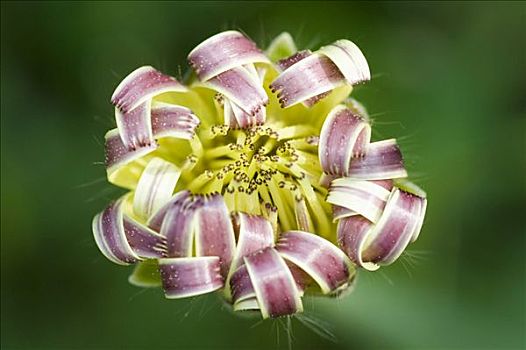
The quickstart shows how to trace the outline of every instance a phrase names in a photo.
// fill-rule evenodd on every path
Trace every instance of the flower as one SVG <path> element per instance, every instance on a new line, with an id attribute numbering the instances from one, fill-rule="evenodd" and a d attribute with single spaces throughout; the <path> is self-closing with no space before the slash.
<path id="1" fill-rule="evenodd" d="M 186 85 L 150 66 L 141 67 L 128 75 L 117 87 L 111 99 L 115 112 L 117 128 L 106 132 L 105 143 L 108 182 L 130 190 L 127 194 L 112 203 L 93 219 L 93 233 L 99 249 L 112 262 L 123 265 L 137 264 L 129 282 L 141 286 L 162 286 L 167 298 L 189 297 L 222 289 L 224 298 L 237 310 L 259 310 L 264 318 L 288 315 L 302 311 L 302 295 L 309 293 L 337 296 L 352 286 L 357 267 L 372 271 L 395 261 L 420 232 L 427 203 L 424 192 L 408 181 L 400 150 L 394 139 L 371 142 L 371 128 L 365 108 L 349 96 L 354 85 L 370 80 L 369 66 L 360 49 L 349 40 L 339 40 L 316 51 L 298 51 L 290 35 L 283 32 L 264 53 L 246 36 L 236 31 L 226 31 L 213 36 L 197 46 L 187 57 L 195 73 Z"/>

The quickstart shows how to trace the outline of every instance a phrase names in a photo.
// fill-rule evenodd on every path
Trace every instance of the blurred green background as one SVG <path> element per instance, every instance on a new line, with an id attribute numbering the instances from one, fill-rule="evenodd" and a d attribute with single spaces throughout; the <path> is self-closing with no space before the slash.
<path id="1" fill-rule="evenodd" d="M 377 137 L 399 137 L 412 177 L 427 190 L 430 202 L 422 235 L 400 262 L 377 273 L 362 274 L 355 293 L 342 300 L 306 300 L 307 313 L 328 321 L 339 341 L 330 342 L 293 320 L 293 349 L 380 349 L 525 348 L 525 317 L 526 111 L 526 5 L 519 2 L 419 3 L 269 2 L 124 3 L 27 3 L 1 2 L 1 348 L 77 349 L 128 348 L 163 349 L 287 349 L 286 336 L 278 321 L 261 323 L 229 314 L 212 296 L 190 301 L 165 301 L 160 290 L 141 290 L 126 283 L 130 269 L 114 265 L 103 259 L 92 239 L 91 218 L 120 192 L 105 183 L 101 140 L 114 121 L 109 98 L 116 85 L 130 70 L 147 63 L 178 77 L 186 68 L 185 54 L 204 38 L 227 28 L 241 28 L 262 46 L 284 29 L 294 35 L 300 47 L 316 48 L 339 38 L 350 38 L 364 50 L 373 73 L 373 81 L 354 92 L 375 117 Z"/>

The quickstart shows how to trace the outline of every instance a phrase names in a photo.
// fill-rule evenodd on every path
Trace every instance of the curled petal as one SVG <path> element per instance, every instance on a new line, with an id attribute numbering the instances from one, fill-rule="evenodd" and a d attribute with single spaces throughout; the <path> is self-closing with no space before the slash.
<path id="1" fill-rule="evenodd" d="M 221 194 L 214 194 L 205 198 L 202 207 L 198 209 L 196 220 L 195 243 L 195 248 L 196 256 L 216 256 L 220 257 L 221 273 L 226 278 L 234 254 L 235 246 L 235 237 L 229 212 Z"/>
<path id="2" fill-rule="evenodd" d="M 312 54 L 308 51 L 302 51 L 278 62 L 279 67 L 284 70 L 270 86 L 272 91 L 279 91 L 278 96 L 280 103 L 283 108 L 302 102 L 309 107 L 328 95 L 335 88 L 342 85 L 351 85 L 370 80 L 370 71 L 366 60 L 363 54 L 357 46 L 348 40 L 340 40 L 332 44 L 324 47 Z"/>
<path id="3" fill-rule="evenodd" d="M 354 215 L 341 219 L 338 224 L 337 233 L 339 246 L 357 266 L 365 268 L 366 270 L 373 271 L 377 270 L 380 266 L 371 262 L 363 261 L 362 257 L 362 253 L 367 238 L 373 225 L 369 220 L 362 216 L 358 215 Z"/>
<path id="4" fill-rule="evenodd" d="M 251 115 L 255 115 L 262 107 L 268 103 L 268 98 L 260 83 L 259 79 L 242 67 L 233 68 L 214 77 L 213 77 L 203 84 L 219 92 L 246 112 Z"/>
<path id="5" fill-rule="evenodd" d="M 171 137 L 190 140 L 194 135 L 196 129 L 200 123 L 199 119 L 194 115 L 190 109 L 182 106 L 159 102 L 153 102 L 151 112 L 151 124 L 153 133 L 156 138 Z"/>
<path id="6" fill-rule="evenodd" d="M 301 231 L 289 231 L 283 234 L 276 245 L 276 249 L 282 257 L 298 266 L 314 279 L 319 285 L 323 293 L 327 294 L 346 284 L 352 277 L 354 273 L 351 263 L 343 251 L 342 251 L 330 242 L 314 234 Z"/>
<path id="7" fill-rule="evenodd" d="M 417 214 L 419 219 L 418 220 L 412 235 L 411 239 L 411 243 L 417 240 L 421 231 L 426 212 L 427 206 L 427 198 L 421 198 L 422 203 L 421 201 L 420 210 L 418 214 Z"/>
<path id="8" fill-rule="evenodd" d="M 202 206 L 202 198 L 189 196 L 188 197 L 180 196 L 178 201 L 170 204 L 165 213 L 160 230 L 161 235 L 165 236 L 167 241 L 167 249 L 168 257 L 188 257 L 192 255 L 194 234 L 194 222 L 197 209 Z"/>
<path id="9" fill-rule="evenodd" d="M 253 114 L 246 113 L 242 108 L 238 106 L 233 102 L 229 100 L 231 110 L 233 115 L 235 119 L 235 122 L 231 122 L 227 125 L 234 128 L 239 127 L 245 128 L 251 126 L 260 125 L 264 124 L 266 117 L 266 108 L 260 108 Z"/>
<path id="10" fill-rule="evenodd" d="M 273 81 L 270 87 L 273 92 L 278 92 L 278 97 L 280 104 L 283 108 L 291 106 L 332 90 L 344 83 L 344 78 L 338 69 L 331 60 L 324 56 L 316 54 L 313 54 L 292 65 L 279 75 L 277 79 Z"/>
<path id="11" fill-rule="evenodd" d="M 232 261 L 230 273 L 233 273 L 243 262 L 242 258 L 264 248 L 273 246 L 274 242 L 274 234 L 271 223 L 263 217 L 239 212 L 232 215 L 234 229 L 237 237 L 237 245 L 235 254 Z"/>
<path id="12" fill-rule="evenodd" d="M 191 193 L 185 190 L 186 191 L 180 191 L 175 194 L 169 201 L 169 202 L 162 207 L 149 218 L 147 223 L 148 227 L 158 232 L 161 230 L 161 227 L 167 212 L 175 206 L 180 204 L 186 199 L 190 197 Z"/>
<path id="13" fill-rule="evenodd" d="M 303 50 L 295 53 L 287 57 L 282 59 L 277 62 L 278 67 L 283 71 L 307 57 L 313 54 L 310 50 Z"/>
<path id="14" fill-rule="evenodd" d="M 373 180 L 390 179 L 407 177 L 407 173 L 404 166 L 401 151 L 395 139 L 390 139 L 371 143 L 367 147 L 364 156 L 352 159 L 347 176 L 354 179 L 369 180 Z"/>
<path id="15" fill-rule="evenodd" d="M 348 82 L 352 85 L 370 80 L 371 78 L 370 72 L 366 58 L 358 47 L 352 42 L 348 40 L 339 40 L 334 43 L 321 48 L 318 52 L 330 58 L 333 63 L 337 66 Z"/>
<path id="16" fill-rule="evenodd" d="M 190 258 L 169 258 L 159 259 L 159 268 L 163 287 L 166 298 L 182 298 L 194 296 L 212 292 L 219 289 L 223 286 L 223 279 L 220 273 L 220 263 L 218 257 L 192 257 Z"/>
<path id="17" fill-rule="evenodd" d="M 236 305 L 244 301 L 255 297 L 255 293 L 246 265 L 241 265 L 234 274 L 230 277 L 230 285 L 234 309 Z M 297 266 L 290 262 L 286 263 L 294 279 L 300 295 L 303 295 L 303 292 L 308 286 L 312 280 L 307 273 Z"/>
<path id="18" fill-rule="evenodd" d="M 256 296 L 263 318 L 273 317 L 277 317 L 285 315 L 290 315 L 303 310 L 300 294 L 293 277 L 285 262 L 275 249 L 268 247 L 244 258 L 244 259 Z"/>
<path id="19" fill-rule="evenodd" d="M 95 239 L 97 245 L 103 254 L 110 260 L 118 264 L 125 265 L 133 263 L 146 258 L 157 258 L 165 256 L 166 252 L 166 243 L 165 238 L 134 220 L 123 213 L 123 206 L 126 197 L 123 197 L 118 200 L 110 204 L 105 210 L 94 217 L 92 226 Z"/>
<path id="20" fill-rule="evenodd" d="M 352 157 L 363 155 L 370 141 L 371 133 L 370 125 L 362 118 L 352 113 L 350 109 L 342 105 L 339 105 L 332 109 L 324 122 L 321 131 L 318 151 L 321 166 L 324 171 L 329 174 L 344 176 L 348 174 Z"/>
<path id="21" fill-rule="evenodd" d="M 120 136 L 124 145 L 129 149 L 134 150 L 138 148 L 151 145 L 155 142 L 153 136 L 151 121 L 151 113 L 150 108 L 151 102 L 148 100 L 131 110 L 126 112 L 122 112 L 117 108 L 115 108 L 115 117 Z"/>
<path id="22" fill-rule="evenodd" d="M 92 228 L 95 240 L 101 252 L 112 262 L 122 265 L 130 264 L 140 260 L 139 256 L 133 251 L 126 237 L 123 225 L 123 218 L 122 203 L 123 199 L 121 198 L 108 206 L 105 210 L 94 217 L 92 224 Z"/>
<path id="23" fill-rule="evenodd" d="M 347 217 L 341 220 L 338 225 L 338 242 L 340 246 L 357 265 L 372 271 L 377 269 L 382 265 L 388 265 L 395 261 L 402 253 L 413 238 L 418 235 L 425 212 L 426 200 L 415 195 L 393 188 L 383 213 L 376 226 L 364 217 L 359 215 Z"/>
<path id="24" fill-rule="evenodd" d="M 119 134 L 118 129 L 114 129 L 107 132 L 105 136 L 105 163 L 107 170 L 108 177 L 110 182 L 114 182 L 114 180 L 118 174 L 118 170 L 127 164 L 146 155 L 155 150 L 159 146 L 155 143 L 132 149 L 128 148 L 123 142 Z"/>
<path id="25" fill-rule="evenodd" d="M 230 284 L 233 304 L 236 304 L 244 300 L 255 297 L 255 293 L 246 265 L 241 265 L 231 277 L 229 282 Z"/>
<path id="26" fill-rule="evenodd" d="M 312 54 L 311 50 L 304 50 L 295 53 L 286 58 L 282 59 L 277 62 L 278 67 L 283 71 Z M 329 95 L 329 92 L 325 92 L 310 98 L 302 102 L 308 107 L 311 107 L 317 102 Z"/>
<path id="27" fill-rule="evenodd" d="M 150 160 L 141 175 L 134 194 L 133 207 L 135 214 L 144 218 L 148 218 L 170 200 L 178 180 L 181 172 L 175 165 L 160 158 L 156 157 Z"/>
<path id="28" fill-rule="evenodd" d="M 425 200 L 419 197 L 397 189 L 394 189 L 389 199 L 384 212 L 380 220 L 370 233 L 367 245 L 363 253 L 363 260 L 370 261 L 382 265 L 388 265 L 395 261 L 402 253 L 410 242 L 421 220 L 422 209 Z"/>
<path id="29" fill-rule="evenodd" d="M 341 178 L 333 180 L 331 185 L 326 202 L 346 208 L 357 214 L 364 216 L 372 222 L 377 222 L 383 211 L 387 200 L 391 192 L 379 185 L 369 181 L 358 180 L 354 180 L 347 178 Z"/>
<path id="30" fill-rule="evenodd" d="M 165 257 L 167 248 L 166 245 L 166 238 L 131 218 L 126 215 L 124 215 L 123 225 L 128 243 L 134 252 L 142 258 L 158 258 Z"/>
<path id="31" fill-rule="evenodd" d="M 162 93 L 169 92 L 184 92 L 188 90 L 174 78 L 162 73 L 150 66 L 143 66 L 130 73 L 117 87 L 110 100 L 121 112 L 126 113 L 136 108 L 141 104 Z"/>
<path id="32" fill-rule="evenodd" d="M 205 81 L 235 67 L 255 63 L 268 63 L 269 61 L 265 55 L 257 48 L 256 44 L 241 33 L 236 31 L 226 31 L 213 36 L 204 41 L 192 50 L 188 56 L 189 61 L 201 81 Z"/>

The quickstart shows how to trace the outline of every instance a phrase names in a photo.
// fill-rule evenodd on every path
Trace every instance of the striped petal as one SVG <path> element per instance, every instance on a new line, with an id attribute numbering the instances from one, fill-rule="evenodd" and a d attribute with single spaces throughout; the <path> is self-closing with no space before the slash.
<path id="1" fill-rule="evenodd" d="M 130 73 L 117 87 L 110 100 L 121 112 L 126 113 L 136 108 L 143 103 L 162 93 L 169 92 L 184 92 L 188 90 L 174 78 L 162 73 L 150 66 L 143 66 Z"/>
<path id="2" fill-rule="evenodd" d="M 301 51 L 285 59 L 279 60 L 278 65 L 283 71 L 270 86 L 273 92 L 278 91 L 278 98 L 283 108 L 299 103 L 303 103 L 309 107 L 328 95 L 335 88 L 342 85 L 353 85 L 370 80 L 370 71 L 366 60 L 363 54 L 355 44 L 347 40 L 340 40 L 332 44 L 321 48 L 313 54 L 308 51 Z"/>
<path id="3" fill-rule="evenodd" d="M 383 265 L 387 265 L 393 262 L 400 256 L 412 239 L 421 219 L 422 207 L 425 199 L 394 188 L 384 212 L 380 220 L 372 230 L 368 238 L 368 242 L 363 254 L 363 259 L 369 261 Z"/>
<path id="4" fill-rule="evenodd" d="M 159 146 L 155 143 L 132 149 L 128 148 L 123 142 L 120 136 L 118 129 L 114 129 L 107 132 L 105 136 L 105 163 L 107 170 L 109 181 L 113 183 L 118 174 L 117 173 L 120 168 L 146 155 L 155 150 Z"/>
<path id="5" fill-rule="evenodd" d="M 377 270 L 380 266 L 374 263 L 363 261 L 362 257 L 362 253 L 365 243 L 373 224 L 369 220 L 364 217 L 359 215 L 345 217 L 339 221 L 337 229 L 338 242 L 339 246 L 357 266 L 365 268 L 366 270 L 373 271 Z"/>
<path id="6" fill-rule="evenodd" d="M 142 258 L 158 258 L 165 257 L 167 248 L 166 245 L 166 238 L 163 236 L 152 230 L 126 215 L 124 215 L 123 222 L 124 231 L 128 242 L 133 251 Z"/>
<path id="7" fill-rule="evenodd" d="M 364 216 L 372 222 L 377 222 L 382 214 L 387 200 L 390 194 L 390 191 L 379 185 L 369 181 L 357 180 L 353 180 L 349 178 L 340 178 L 332 181 L 327 200 L 327 202 L 348 209 L 357 214 Z"/>
<path id="8" fill-rule="evenodd" d="M 136 188 L 134 196 L 133 205 L 134 213 L 140 217 L 144 218 L 148 218 L 170 200 L 174 189 L 177 183 L 181 172 L 175 165 L 160 158 L 156 157 L 150 160 L 142 173 Z"/>
<path id="9" fill-rule="evenodd" d="M 125 196 L 110 204 L 105 210 L 94 217 L 92 225 L 93 232 L 97 245 L 101 251 L 109 260 L 118 264 L 125 265 L 133 263 L 146 258 L 157 258 L 165 256 L 166 252 L 166 242 L 165 238 L 128 216 L 124 214 L 123 206 L 127 197 Z"/>
<path id="10" fill-rule="evenodd" d="M 352 113 L 350 109 L 343 105 L 339 105 L 332 109 L 325 120 L 320 133 L 320 138 L 318 150 L 319 158 L 321 166 L 325 173 L 343 176 L 348 175 L 352 158 L 364 154 L 370 141 L 371 133 L 371 126 L 362 118 Z"/>
<path id="11" fill-rule="evenodd" d="M 270 86 L 271 92 L 278 92 L 277 97 L 282 108 L 289 107 L 299 103 L 303 102 L 320 94 L 328 92 L 344 83 L 344 77 L 330 59 L 324 56 L 317 54 L 313 54 L 292 65 L 280 74 L 276 80 L 274 80 Z"/>
<path id="12" fill-rule="evenodd" d="M 347 217 L 341 220 L 338 225 L 338 243 L 355 264 L 371 271 L 378 269 L 382 265 L 388 265 L 395 261 L 402 253 L 415 236 L 417 237 L 421 227 L 425 213 L 426 199 L 400 190 L 394 187 L 386 203 L 384 212 L 376 224 L 359 215 Z"/>
<path id="13" fill-rule="evenodd" d="M 142 103 L 132 110 L 126 112 L 122 112 L 117 108 L 115 108 L 115 117 L 120 136 L 124 145 L 131 150 L 151 145 L 155 142 L 153 136 L 151 121 L 151 113 L 150 109 L 151 103 L 149 100 Z"/>
<path id="14" fill-rule="evenodd" d="M 390 179 L 407 177 L 407 173 L 404 166 L 401 151 L 395 139 L 389 139 L 372 143 L 367 146 L 364 156 L 352 159 L 348 172 L 348 176 L 354 179 L 369 180 L 373 180 Z"/>
<path id="15" fill-rule="evenodd" d="M 234 214 L 233 215 L 233 226 L 238 240 L 235 254 L 231 266 L 230 273 L 233 273 L 243 262 L 242 258 L 264 248 L 274 246 L 274 234 L 271 223 L 263 217 L 239 212 Z"/>
<path id="16" fill-rule="evenodd" d="M 242 110 L 251 115 L 255 115 L 262 107 L 268 103 L 268 98 L 258 78 L 251 74 L 244 67 L 236 67 L 238 68 L 233 68 L 214 77 L 205 82 L 204 85 L 220 93 L 242 109 Z"/>
<path id="17" fill-rule="evenodd" d="M 178 201 L 171 203 L 166 212 L 163 219 L 160 231 L 161 235 L 165 236 L 167 241 L 167 249 L 168 257 L 187 257 L 192 256 L 194 235 L 194 223 L 196 211 L 202 204 L 202 198 L 189 196 L 187 197 L 180 197 Z"/>
<path id="18" fill-rule="evenodd" d="M 127 265 L 140 260 L 139 256 L 133 251 L 127 240 L 123 225 L 122 197 L 108 206 L 105 210 L 94 217 L 92 224 L 92 228 L 95 240 L 101 252 L 112 262 L 122 265 Z"/>
<path id="19" fill-rule="evenodd" d="M 188 56 L 189 61 L 201 81 L 206 81 L 224 72 L 233 68 L 248 64 L 259 63 L 269 63 L 267 57 L 257 48 L 256 44 L 241 33 L 236 31 L 226 31 L 211 37 L 204 41 L 192 50 Z"/>
<path id="20" fill-rule="evenodd" d="M 195 131 L 200 123 L 199 119 L 194 115 L 190 109 L 182 106 L 159 102 L 153 102 L 151 110 L 151 123 L 153 134 L 155 138 L 172 137 L 190 140 L 195 135 Z"/>
<path id="21" fill-rule="evenodd" d="M 349 84 L 353 85 L 370 80 L 371 76 L 367 61 L 360 49 L 352 42 L 348 40 L 339 40 L 334 43 L 321 48 L 318 52 L 328 57 L 339 69 L 349 83 Z"/>
<path id="22" fill-rule="evenodd" d="M 255 297 L 255 293 L 246 265 L 241 265 L 231 277 L 229 282 L 231 290 L 232 301 L 234 305 L 247 299 Z"/>
<path id="23" fill-rule="evenodd" d="M 288 231 L 283 234 L 276 245 L 276 249 L 282 257 L 298 266 L 316 281 L 325 295 L 334 291 L 345 284 L 351 279 L 355 272 L 349 260 L 343 251 L 339 249 L 332 243 L 314 234 L 301 231 Z"/>
<path id="24" fill-rule="evenodd" d="M 193 257 L 189 258 L 171 258 L 159 259 L 159 268 L 163 287 L 166 298 L 184 298 L 209 293 L 222 288 L 223 284 L 223 279 L 220 273 L 220 261 L 219 257 Z"/>
<path id="25" fill-rule="evenodd" d="M 186 191 L 180 191 L 175 194 L 169 201 L 169 202 L 162 207 L 149 218 L 147 222 L 147 226 L 152 229 L 158 232 L 161 230 L 161 227 L 167 212 L 174 206 L 178 205 L 191 196 L 190 192 L 185 190 Z"/>
<path id="26" fill-rule="evenodd" d="M 257 299 L 263 318 L 273 317 L 272 318 L 286 315 L 290 315 L 303 310 L 300 294 L 293 277 L 285 262 L 275 249 L 268 247 L 244 258 L 245 263 L 256 294 Z"/>
<path id="27" fill-rule="evenodd" d="M 218 256 L 220 259 L 221 272 L 222 276 L 226 277 L 235 251 L 235 238 L 229 211 L 221 195 L 219 194 L 214 194 L 205 198 L 202 207 L 197 211 L 195 235 L 195 248 L 196 256 Z"/>

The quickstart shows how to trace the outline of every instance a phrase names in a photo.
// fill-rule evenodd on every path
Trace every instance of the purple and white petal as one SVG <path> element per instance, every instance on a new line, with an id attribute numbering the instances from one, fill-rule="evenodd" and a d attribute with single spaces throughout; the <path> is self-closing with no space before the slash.
<path id="1" fill-rule="evenodd" d="M 283 71 L 305 58 L 313 54 L 310 50 L 302 50 L 286 58 L 282 59 L 277 62 L 278 67 Z M 303 104 L 308 107 L 312 107 L 316 103 L 322 99 L 328 96 L 330 92 L 325 92 L 320 94 L 303 101 Z"/>
<path id="2" fill-rule="evenodd" d="M 246 265 L 241 265 L 232 275 L 229 282 L 231 291 L 232 301 L 234 304 L 247 299 L 252 298 L 256 296 Z"/>
<path id="3" fill-rule="evenodd" d="M 193 138 L 196 129 L 200 123 L 199 119 L 193 114 L 191 110 L 185 107 L 177 105 L 155 101 L 152 103 L 151 114 L 151 123 L 153 134 L 155 138 L 172 137 L 189 140 Z"/>
<path id="4" fill-rule="evenodd" d="M 162 224 L 166 215 L 167 211 L 170 210 L 173 206 L 178 205 L 188 198 L 190 197 L 191 193 L 185 189 L 184 191 L 180 191 L 175 194 L 169 201 L 149 218 L 147 222 L 147 226 L 156 232 L 160 232 Z"/>
<path id="5" fill-rule="evenodd" d="M 418 214 L 419 219 L 418 220 L 412 235 L 411 242 L 411 243 L 417 240 L 421 231 L 426 212 L 427 206 L 427 198 L 421 198 L 422 202 L 421 200 L 420 210 Z"/>
<path id="6" fill-rule="evenodd" d="M 112 175 L 123 166 L 148 154 L 157 149 L 158 145 L 155 143 L 134 149 L 128 148 L 123 142 L 119 134 L 118 129 L 114 129 L 107 132 L 105 136 L 105 163 L 107 170 L 108 176 L 111 182 Z"/>
<path id="7" fill-rule="evenodd" d="M 151 121 L 151 113 L 150 109 L 151 105 L 151 101 L 147 100 L 135 108 L 126 112 L 122 112 L 117 108 L 115 108 L 115 117 L 118 130 L 123 143 L 128 149 L 133 150 L 154 144 L 155 142 L 153 137 Z"/>
<path id="8" fill-rule="evenodd" d="M 147 219 L 169 201 L 180 176 L 181 172 L 175 165 L 160 158 L 154 156 L 148 163 L 142 173 L 134 193 L 133 202 L 133 209 L 135 214 L 140 217 Z"/>
<path id="9" fill-rule="evenodd" d="M 363 254 L 363 260 L 372 262 L 381 265 L 388 265 L 395 261 L 402 253 L 410 242 L 421 219 L 420 215 L 424 199 L 422 198 L 394 188 L 388 201 L 383 214 L 379 221 L 371 231 L 367 240 Z"/>
<path id="10" fill-rule="evenodd" d="M 288 231 L 283 234 L 276 245 L 276 249 L 282 257 L 298 266 L 313 278 L 318 284 L 325 295 L 334 291 L 348 282 L 355 273 L 350 261 L 343 251 L 337 248 L 335 245 L 321 237 L 311 233 L 300 231 Z"/>
<path id="11" fill-rule="evenodd" d="M 204 41 L 192 50 L 188 56 L 189 61 L 201 81 L 206 81 L 230 69 L 248 64 L 259 63 L 269 63 L 268 58 L 257 48 L 256 44 L 240 32 L 234 31 L 226 31 L 211 37 Z"/>
<path id="12" fill-rule="evenodd" d="M 235 238 L 229 211 L 221 195 L 219 194 L 214 194 L 204 198 L 204 202 L 197 212 L 195 232 L 195 250 L 196 256 L 218 256 L 220 259 L 221 273 L 226 279 L 235 249 Z"/>
<path id="13" fill-rule="evenodd" d="M 237 105 L 247 113 L 253 115 L 255 115 L 262 107 L 268 103 L 268 97 L 258 78 L 249 73 L 244 67 L 237 67 L 224 72 L 210 79 L 203 83 L 206 86 L 220 93 Z"/>
<path id="14" fill-rule="evenodd" d="M 236 251 L 230 267 L 230 275 L 243 263 L 243 257 L 253 253 L 264 248 L 274 246 L 274 234 L 271 222 L 260 216 L 247 214 L 245 213 L 239 212 L 232 215 L 233 226 L 237 239 Z"/>
<path id="15" fill-rule="evenodd" d="M 188 258 L 169 258 L 159 259 L 159 267 L 162 283 L 166 298 L 184 298 L 209 293 L 219 289 L 223 287 L 223 279 L 220 273 L 220 263 L 218 257 L 192 257 Z"/>
<path id="16" fill-rule="evenodd" d="M 123 215 L 122 204 L 124 199 L 122 198 L 110 204 L 104 211 L 95 216 L 92 223 L 92 228 L 95 240 L 101 252 L 112 262 L 122 265 L 127 265 L 136 262 L 141 259 L 134 251 L 128 242 L 123 224 Z"/>
<path id="17" fill-rule="evenodd" d="M 167 241 L 167 257 L 187 257 L 192 256 L 194 235 L 195 227 L 194 223 L 197 210 L 202 206 L 202 198 L 198 197 L 190 196 L 174 203 L 173 202 L 166 211 L 160 230 L 161 235 L 165 236 Z"/>
<path id="18" fill-rule="evenodd" d="M 226 124 L 233 128 L 237 127 L 246 128 L 251 126 L 255 126 L 264 124 L 266 117 L 266 108 L 259 108 L 254 114 L 250 114 L 246 112 L 240 107 L 230 100 L 230 105 L 231 111 L 235 119 L 235 123 Z"/>
<path id="19" fill-rule="evenodd" d="M 365 217 L 374 223 L 378 221 L 382 214 L 387 200 L 390 195 L 390 191 L 379 185 L 371 181 L 355 180 L 348 178 L 340 178 L 332 181 L 327 200 L 328 203 L 346 208 L 356 213 Z"/>
<path id="20" fill-rule="evenodd" d="M 166 257 L 166 238 L 156 232 L 141 224 L 137 221 L 126 215 L 123 216 L 123 225 L 126 237 L 129 245 L 136 254 L 142 258 L 159 258 Z"/>
<path id="21" fill-rule="evenodd" d="M 244 258 L 245 263 L 253 285 L 263 318 L 273 317 L 272 318 L 286 315 L 290 315 L 303 310 L 300 293 L 292 275 L 284 260 L 274 248 L 268 247 Z"/>
<path id="22" fill-rule="evenodd" d="M 297 52 L 286 58 L 282 59 L 277 62 L 277 66 L 279 67 L 281 71 L 283 71 L 307 57 L 312 55 L 312 52 L 309 50 L 303 50 Z"/>
<path id="23" fill-rule="evenodd" d="M 162 93 L 169 92 L 184 92 L 188 90 L 174 78 L 164 74 L 150 66 L 143 66 L 130 73 L 117 87 L 110 100 L 121 112 L 126 113 L 136 108 L 143 103 Z"/>
<path id="24" fill-rule="evenodd" d="M 339 221 L 337 229 L 338 245 L 357 266 L 365 268 L 366 270 L 373 271 L 377 270 L 380 266 L 374 263 L 363 261 L 362 254 L 367 238 L 372 228 L 373 224 L 363 216 L 359 215 L 345 217 Z"/>
<path id="25" fill-rule="evenodd" d="M 366 147 L 365 155 L 361 157 L 353 158 L 350 165 L 347 176 L 354 179 L 369 180 L 373 180 L 390 179 L 407 177 L 407 173 L 404 166 L 401 151 L 394 138 L 386 140 L 371 143 Z"/>
<path id="26" fill-rule="evenodd" d="M 371 76 L 367 60 L 359 48 L 352 42 L 348 40 L 339 40 L 334 43 L 326 46 L 319 49 L 318 52 L 328 57 L 337 66 L 348 82 L 352 85 L 370 80 Z"/>
<path id="27" fill-rule="evenodd" d="M 339 105 L 331 110 L 323 124 L 320 135 L 320 140 L 318 150 L 319 158 L 321 166 L 325 173 L 343 176 L 347 175 L 348 173 L 352 158 L 364 154 L 370 141 L 371 133 L 371 128 L 368 122 L 359 116 L 353 114 L 350 109 L 342 105 Z"/>
<path id="28" fill-rule="evenodd" d="M 305 101 L 318 95 L 328 92 L 341 85 L 345 82 L 343 75 L 330 59 L 324 56 L 315 53 L 307 57 L 292 65 L 280 74 L 276 80 L 274 80 L 270 86 L 272 92 L 278 92 L 277 96 L 282 108 L 289 107 Z"/>

